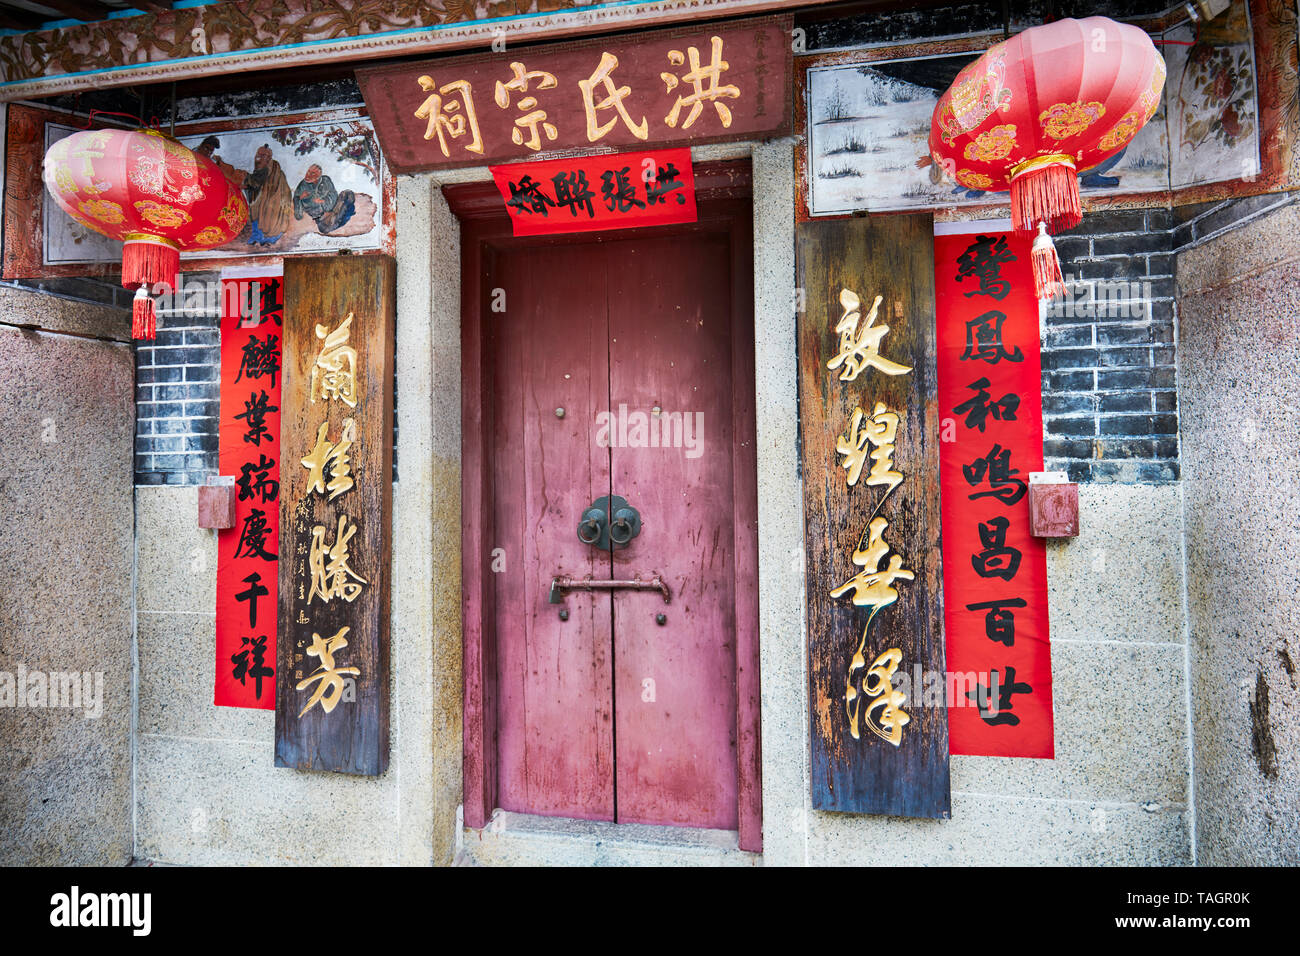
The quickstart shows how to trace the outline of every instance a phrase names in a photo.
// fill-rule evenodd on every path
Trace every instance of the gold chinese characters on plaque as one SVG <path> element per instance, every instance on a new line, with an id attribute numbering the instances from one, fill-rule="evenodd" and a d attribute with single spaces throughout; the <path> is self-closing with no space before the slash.
<path id="1" fill-rule="evenodd" d="M 388 568 L 391 563 L 392 418 L 394 266 L 388 257 L 355 256 L 287 260 L 284 274 L 281 510 L 280 603 L 279 685 L 277 698 L 276 765 L 372 775 L 383 772 L 388 760 Z"/>
<path id="2" fill-rule="evenodd" d="M 950 815 L 940 535 L 939 426 L 936 367 L 934 222 L 928 214 L 798 222 L 796 228 L 797 347 L 799 378 L 799 442 L 802 477 L 808 694 L 809 806 L 821 811 L 942 819 Z"/>
<path id="3" fill-rule="evenodd" d="M 573 148 L 665 146 L 724 139 L 764 138 L 789 132 L 788 104 L 792 91 L 790 18 L 783 16 L 704 26 L 688 30 L 577 42 L 561 48 L 513 48 L 506 53 L 445 58 L 424 63 L 358 69 L 357 76 L 389 164 L 400 174 L 447 166 L 478 165 L 530 158 Z"/>
<path id="4" fill-rule="evenodd" d="M 896 647 L 886 649 L 867 667 L 868 645 L 878 613 L 899 599 L 894 582 L 914 580 L 914 573 L 903 566 L 903 556 L 891 553 L 884 537 L 890 523 L 881 514 L 886 501 L 905 478 L 892 467 L 900 416 L 878 400 L 869 419 L 858 404 L 835 447 L 850 490 L 859 483 L 870 443 L 872 465 L 864 485 L 884 485 L 885 491 L 874 504 L 871 516 L 850 559 L 860 570 L 830 592 L 832 599 L 851 594 L 851 604 L 869 609 L 860 640 L 848 667 L 844 701 L 850 736 L 859 740 L 861 726 L 897 748 L 903 740 L 903 728 L 912 718 L 903 708 L 907 694 L 894 688 L 890 680 L 902 660 L 902 650 Z M 876 295 L 866 318 L 862 318 L 860 297 L 853 291 L 844 287 L 839 296 L 843 311 L 833 331 L 839 336 L 837 353 L 827 362 L 827 370 L 840 372 L 838 380 L 871 391 L 871 372 L 893 377 L 909 374 L 913 369 L 882 356 L 881 346 L 890 327 L 877 319 L 883 296 Z"/>

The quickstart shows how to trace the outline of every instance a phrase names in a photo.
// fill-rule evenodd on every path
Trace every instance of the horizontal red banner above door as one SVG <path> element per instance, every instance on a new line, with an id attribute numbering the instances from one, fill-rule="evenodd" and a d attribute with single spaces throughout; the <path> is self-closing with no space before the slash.
<path id="1" fill-rule="evenodd" d="M 590 231 L 692 222 L 698 219 L 690 148 L 572 158 L 490 167 L 517 236 Z"/>

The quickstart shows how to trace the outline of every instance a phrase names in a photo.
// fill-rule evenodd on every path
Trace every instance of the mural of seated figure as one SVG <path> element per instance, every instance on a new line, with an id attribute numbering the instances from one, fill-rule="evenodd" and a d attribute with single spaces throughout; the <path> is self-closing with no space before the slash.
<path id="1" fill-rule="evenodd" d="M 339 229 L 349 221 L 355 212 L 355 192 L 345 189 L 339 194 L 328 176 L 324 175 L 320 165 L 312 164 L 307 170 L 294 192 L 293 201 L 295 218 L 301 220 L 305 214 L 313 219 L 322 235 L 327 235 Z"/>

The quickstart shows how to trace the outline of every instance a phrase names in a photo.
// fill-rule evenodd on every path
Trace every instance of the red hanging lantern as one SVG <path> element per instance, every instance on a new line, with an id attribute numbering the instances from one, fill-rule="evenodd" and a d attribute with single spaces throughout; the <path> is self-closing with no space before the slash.
<path id="1" fill-rule="evenodd" d="M 122 285 L 137 292 L 133 307 L 133 337 L 153 340 L 156 333 L 156 310 L 148 288 L 158 283 L 177 288 L 180 252 L 221 246 L 238 236 L 248 220 L 248 206 L 240 190 L 210 159 L 198 155 L 156 129 L 121 130 L 105 129 L 80 131 L 57 142 L 46 154 L 43 175 L 45 185 L 59 206 L 76 221 L 95 231 L 123 242 Z"/>
<path id="2" fill-rule="evenodd" d="M 1047 233 L 1074 227 L 1083 218 L 1077 176 L 1123 150 L 1157 110 L 1167 70 L 1149 36 L 1140 28 L 1100 17 L 1066 19 L 1026 30 L 988 50 L 964 69 L 936 104 L 928 143 L 934 160 L 961 186 L 984 191 L 1010 190 L 1013 227 L 1019 232 L 1038 235 L 1033 247 L 1035 274 L 1040 299 L 1064 290 L 1058 258 Z"/>

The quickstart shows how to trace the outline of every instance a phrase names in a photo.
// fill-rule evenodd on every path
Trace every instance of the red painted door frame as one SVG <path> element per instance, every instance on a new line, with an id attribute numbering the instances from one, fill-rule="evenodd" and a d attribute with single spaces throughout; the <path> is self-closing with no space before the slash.
<path id="1" fill-rule="evenodd" d="M 464 730 L 463 771 L 465 824 L 475 828 L 484 826 L 497 806 L 497 662 L 492 632 L 491 541 L 491 386 L 484 354 L 483 318 L 490 313 L 490 292 L 482 281 L 495 250 L 545 242 L 590 242 L 602 233 L 515 240 L 493 183 L 443 187 L 444 194 L 461 223 L 462 304 L 462 542 Z M 697 230 L 729 233 L 732 262 L 732 402 L 736 609 L 736 719 L 739 847 L 761 852 L 760 698 L 757 571 L 757 497 L 752 270 L 753 244 L 749 161 L 702 164 L 695 169 L 699 223 L 609 233 L 607 239 L 671 235 Z"/>

